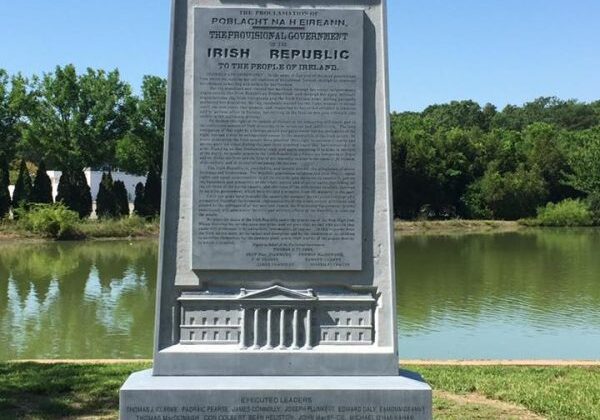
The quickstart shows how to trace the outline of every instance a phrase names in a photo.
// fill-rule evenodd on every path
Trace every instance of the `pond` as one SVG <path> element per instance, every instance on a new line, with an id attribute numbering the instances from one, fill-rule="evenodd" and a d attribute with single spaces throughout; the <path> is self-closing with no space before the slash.
<path id="1" fill-rule="evenodd" d="M 409 236 L 396 239 L 397 304 L 400 358 L 406 359 L 600 359 L 600 230 L 538 230 L 515 233 L 455 236 Z M 106 242 L 38 243 L 0 243 L 0 360 L 46 358 L 150 358 L 152 354 L 157 248 L 156 241 L 111 241 Z"/>

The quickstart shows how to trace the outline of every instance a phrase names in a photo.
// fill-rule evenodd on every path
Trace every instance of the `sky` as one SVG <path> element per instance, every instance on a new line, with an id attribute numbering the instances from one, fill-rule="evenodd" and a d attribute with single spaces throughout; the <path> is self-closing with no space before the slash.
<path id="1" fill-rule="evenodd" d="M 390 102 L 393 111 L 420 111 L 432 104 L 468 99 L 484 104 L 490 102 L 501 109 L 508 104 L 519 105 L 541 96 L 552 96 L 589 102 L 600 99 L 600 0 L 388 0 L 388 31 L 390 64 Z M 122 77 L 138 92 L 143 75 L 150 74 L 166 77 L 169 45 L 170 0 L 0 0 L 0 67 L 12 74 L 19 72 L 29 75 L 52 71 L 56 65 L 75 64 L 80 72 L 88 67 L 120 70 Z"/>

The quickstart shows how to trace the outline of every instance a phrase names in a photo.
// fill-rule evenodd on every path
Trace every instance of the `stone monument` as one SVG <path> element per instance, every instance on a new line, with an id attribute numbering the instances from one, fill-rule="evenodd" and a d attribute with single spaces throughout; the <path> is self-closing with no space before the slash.
<path id="1" fill-rule="evenodd" d="M 132 374 L 119 393 L 121 419 L 152 420 L 376 420 L 431 418 L 431 388 L 422 381 L 398 374 L 394 275 L 385 0 L 173 0 L 173 10 L 155 340 L 153 369 Z"/>

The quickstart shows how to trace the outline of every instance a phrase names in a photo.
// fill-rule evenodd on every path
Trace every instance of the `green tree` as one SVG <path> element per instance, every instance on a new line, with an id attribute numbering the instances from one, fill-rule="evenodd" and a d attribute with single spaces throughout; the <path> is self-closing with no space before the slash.
<path id="1" fill-rule="evenodd" d="M 52 190 L 52 186 L 50 178 L 47 174 L 45 165 L 44 161 L 41 161 L 38 167 L 32 189 L 31 200 L 32 203 L 45 204 L 49 204 L 53 203 Z"/>
<path id="2" fill-rule="evenodd" d="M 573 187 L 589 195 L 600 195 L 600 126 L 593 129 L 584 131 L 576 136 L 579 144 L 578 147 L 573 147 L 570 152 L 569 161 L 572 173 L 565 175 L 566 182 Z"/>
<path id="3" fill-rule="evenodd" d="M 80 218 L 89 217 L 92 211 L 92 200 L 90 188 L 87 182 L 86 176 L 82 170 L 68 170 L 63 172 L 59 181 L 56 202 L 58 203 L 62 202 L 67 208 L 76 212 Z"/>
<path id="4" fill-rule="evenodd" d="M 124 217 L 130 215 L 129 203 L 128 194 L 126 187 L 123 181 L 118 180 L 113 183 L 113 190 L 118 216 L 119 217 Z"/>
<path id="5" fill-rule="evenodd" d="M 157 174 L 161 175 L 164 137 L 166 105 L 166 96 L 167 84 L 166 80 L 155 76 L 145 76 L 142 85 L 142 97 L 136 103 L 135 112 L 131 112 L 131 131 L 118 142 L 116 151 L 119 168 L 135 174 L 145 174 L 151 171 Z"/>
<path id="6" fill-rule="evenodd" d="M 147 216 L 154 216 L 160 214 L 161 198 L 161 178 L 155 171 L 151 170 L 148 174 L 144 190 L 145 205 L 147 212 Z"/>
<path id="7" fill-rule="evenodd" d="M 135 187 L 134 211 L 134 213 L 142 217 L 148 217 L 149 213 L 146 206 L 146 201 L 144 193 L 144 184 L 140 182 Z"/>
<path id="8" fill-rule="evenodd" d="M 78 76 L 73 64 L 62 67 L 57 67 L 53 73 L 49 73 L 34 81 L 33 86 L 37 100 L 35 106 L 29 113 L 30 124 L 24 131 L 24 149 L 31 154 L 38 154 L 39 159 L 44 158 L 53 167 L 73 174 L 87 167 L 98 167 L 115 163 L 114 156 L 116 144 L 129 130 L 129 116 L 133 103 L 129 85 L 120 80 L 120 76 L 117 70 L 107 73 L 105 71 L 88 69 L 86 73 Z"/>
<path id="9" fill-rule="evenodd" d="M 96 200 L 96 214 L 98 218 L 113 218 L 119 216 L 119 209 L 118 209 L 114 191 L 114 184 L 112 176 L 110 172 L 104 174 L 103 172 Z"/>
<path id="10" fill-rule="evenodd" d="M 491 105 L 486 105 L 485 113 L 478 103 L 471 100 L 464 101 L 451 101 L 450 103 L 433 105 L 426 108 L 421 115 L 423 118 L 430 119 L 435 127 L 444 129 L 459 128 L 467 129 L 476 127 L 486 131 L 490 125 L 490 120 L 495 114 L 495 110 L 490 109 Z"/>
<path id="11" fill-rule="evenodd" d="M 32 195 L 32 183 L 28 168 L 25 161 L 21 160 L 18 178 L 15 187 L 12 200 L 13 204 L 13 208 L 27 208 L 31 201 Z"/>
<path id="12" fill-rule="evenodd" d="M 538 122 L 530 125 L 523 131 L 525 144 L 527 148 L 527 161 L 530 167 L 537 167 L 547 186 L 548 192 L 547 200 L 556 203 L 570 197 L 576 197 L 577 193 L 573 188 L 565 184 L 563 180 L 565 174 L 569 174 L 571 170 L 568 160 L 566 149 L 561 143 L 562 133 L 554 125 Z"/>
<path id="13" fill-rule="evenodd" d="M 5 159 L 10 163 L 14 158 L 20 143 L 21 133 L 24 128 L 28 125 L 28 120 L 25 116 L 32 106 L 34 102 L 34 98 L 29 89 L 29 84 L 28 80 L 19 74 L 9 79 L 8 75 L 5 70 L 0 69 L 0 158 Z"/>
<path id="14" fill-rule="evenodd" d="M 4 218 L 9 214 L 11 203 L 11 199 L 9 189 L 9 173 L 8 164 L 6 158 L 0 155 L 0 219 Z"/>
<path id="15" fill-rule="evenodd" d="M 538 168 L 527 168 L 523 165 L 519 165 L 515 171 L 501 173 L 495 164 L 491 164 L 482 178 L 471 184 L 463 199 L 471 217 L 479 217 L 499 219 L 514 220 L 535 215 L 537 207 L 544 204 L 547 192 L 545 183 Z"/>

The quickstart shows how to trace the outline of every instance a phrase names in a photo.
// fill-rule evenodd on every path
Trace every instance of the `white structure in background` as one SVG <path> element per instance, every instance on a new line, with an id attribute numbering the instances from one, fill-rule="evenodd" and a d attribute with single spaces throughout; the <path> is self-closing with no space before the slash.
<path id="1" fill-rule="evenodd" d="M 111 171 L 113 181 L 121 180 L 124 183 L 127 190 L 129 203 L 132 204 L 135 198 L 135 187 L 140 182 L 145 184 L 146 177 L 133 175 L 128 173 L 117 171 Z M 103 171 L 96 171 L 89 169 L 85 169 L 84 171 L 88 185 L 90 186 L 93 203 L 94 201 L 95 203 L 99 188 L 102 177 Z M 56 199 L 59 181 L 62 174 L 62 171 L 46 171 L 51 181 L 53 198 Z"/>

